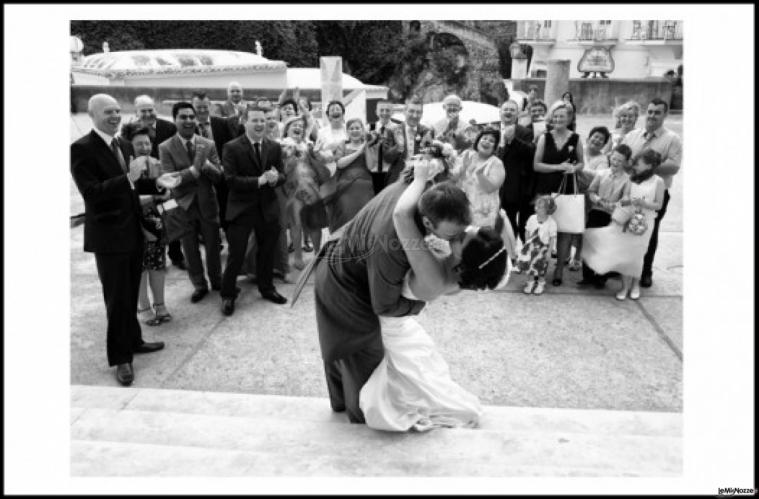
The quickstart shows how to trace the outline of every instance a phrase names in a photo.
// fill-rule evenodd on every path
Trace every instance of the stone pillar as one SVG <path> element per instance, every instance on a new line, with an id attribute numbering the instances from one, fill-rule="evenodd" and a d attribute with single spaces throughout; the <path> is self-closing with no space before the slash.
<path id="1" fill-rule="evenodd" d="M 547 61 L 547 73 L 545 90 L 544 95 L 544 100 L 549 107 L 555 102 L 561 99 L 562 94 L 569 89 L 570 60 L 558 60 L 555 59 Z"/>
<path id="2" fill-rule="evenodd" d="M 521 80 L 527 77 L 527 68 L 528 58 L 516 58 L 512 60 L 511 79 L 516 81 Z"/>
<path id="3" fill-rule="evenodd" d="M 342 84 L 342 57 L 320 57 L 321 83 L 321 106 L 323 123 L 327 124 L 326 109 L 328 103 L 333 100 L 338 100 L 342 102 L 343 93 Z"/>

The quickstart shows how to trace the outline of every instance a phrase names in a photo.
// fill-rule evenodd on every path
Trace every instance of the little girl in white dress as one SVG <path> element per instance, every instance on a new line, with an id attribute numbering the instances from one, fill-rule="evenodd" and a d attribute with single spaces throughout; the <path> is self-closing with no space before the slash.
<path id="1" fill-rule="evenodd" d="M 424 431 L 439 427 L 477 427 L 482 413 L 482 407 L 477 397 L 452 380 L 447 364 L 435 347 L 433 340 L 413 316 L 399 317 L 380 317 L 381 333 L 386 354 L 360 392 L 360 406 L 369 427 L 387 431 Z M 471 226 L 467 229 L 459 265 L 453 266 L 459 259 L 455 251 L 443 262 L 428 251 L 407 251 L 412 268 L 405 278 L 402 295 L 411 299 L 418 299 L 414 292 L 417 282 L 433 270 L 445 275 L 444 286 L 437 290 L 437 294 L 458 292 L 462 289 L 495 289 L 505 285 L 508 274 L 509 260 L 503 239 L 495 230 L 488 227 L 480 229 Z M 416 165 L 414 173 L 414 180 L 398 201 L 394 215 L 399 240 L 422 240 L 422 235 L 413 220 L 413 210 L 430 176 L 427 169 Z"/>

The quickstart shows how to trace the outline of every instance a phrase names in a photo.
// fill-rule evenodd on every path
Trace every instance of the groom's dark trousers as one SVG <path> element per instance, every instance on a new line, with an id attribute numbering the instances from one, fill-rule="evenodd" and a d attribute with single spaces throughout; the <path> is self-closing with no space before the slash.
<path id="1" fill-rule="evenodd" d="M 393 226 L 392 212 L 406 186 L 401 179 L 385 188 L 366 205 L 347 225 L 341 237 L 335 242 L 326 243 L 319 254 L 315 270 L 315 298 L 317 327 L 331 405 L 334 411 L 346 411 L 351 422 L 364 424 L 365 420 L 359 405 L 360 390 L 384 356 L 378 316 L 398 317 L 418 314 L 426 302 L 407 299 L 401 295 L 405 275 L 410 268 L 406 255 Z"/>

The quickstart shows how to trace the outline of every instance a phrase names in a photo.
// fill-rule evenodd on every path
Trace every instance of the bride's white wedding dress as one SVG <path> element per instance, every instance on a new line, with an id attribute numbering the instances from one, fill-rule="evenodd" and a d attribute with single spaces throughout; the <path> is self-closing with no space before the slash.
<path id="1" fill-rule="evenodd" d="M 411 429 L 424 431 L 439 427 L 477 427 L 483 411 L 478 398 L 458 385 L 451 378 L 448 366 L 437 350 L 431 338 L 413 316 L 400 317 L 380 317 L 381 333 L 386 355 L 360 391 L 360 407 L 364 414 L 368 426 L 375 429 L 390 431 L 406 431 Z M 405 297 L 416 300 L 409 287 L 407 275 L 403 291 Z"/>

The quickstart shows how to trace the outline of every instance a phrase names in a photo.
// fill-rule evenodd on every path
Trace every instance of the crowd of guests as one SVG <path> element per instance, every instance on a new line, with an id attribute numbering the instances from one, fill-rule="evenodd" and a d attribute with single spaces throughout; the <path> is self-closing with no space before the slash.
<path id="1" fill-rule="evenodd" d="M 483 126 L 461 121 L 462 99 L 452 94 L 442 101 L 447 116 L 430 127 L 422 123 L 423 102 L 415 97 L 405 103 L 403 121 L 391 119 L 395 104 L 386 100 L 377 104 L 377 121 L 368 124 L 359 119 L 345 119 L 345 104 L 336 100 L 323 105 L 323 124 L 313 116 L 310 102 L 296 91 L 284 91 L 276 102 L 261 97 L 245 101 L 242 86 L 230 83 L 227 101 L 214 106 L 203 92 L 172 106 L 173 123 L 157 117 L 154 100 L 145 94 L 134 99 L 135 115 L 123 123 L 118 102 L 104 93 L 91 97 L 88 109 L 95 129 L 71 146 L 72 175 L 85 201 L 85 251 L 94 251 L 107 307 L 109 364 L 117 366 L 117 380 L 126 385 L 132 382 L 131 354 L 159 350 L 163 343 L 144 343 L 134 310 L 148 326 L 158 326 L 173 319 L 163 299 L 167 254 L 174 265 L 186 270 L 193 291 L 189 300 L 199 302 L 212 290 L 220 292 L 222 314 L 233 315 L 238 294 L 238 275 L 254 276 L 262 298 L 280 305 L 288 301 L 275 290 L 274 278 L 287 279 L 291 252 L 294 269 L 304 269 L 303 252 L 319 251 L 323 230 L 334 232 L 351 220 L 379 191 L 402 178 L 420 155 L 441 144 L 453 181 L 468 195 L 474 225 L 495 227 L 499 213 L 504 213 L 518 243 L 510 252 L 514 270 L 526 275 L 524 293 L 543 294 L 552 257 L 556 258 L 551 285 L 562 286 L 565 266 L 583 274 L 579 285 L 603 288 L 609 276 L 618 273 L 623 283 L 616 297 L 638 299 L 641 287 L 650 287 L 659 224 L 667 209 L 672 178 L 681 166 L 681 138 L 663 126 L 669 107 L 656 97 L 646 107 L 645 124 L 637 128 L 640 106 L 634 101 L 615 109 L 616 128 L 594 127 L 584 139 L 576 133 L 576 105 L 570 92 L 549 107 L 531 87 L 524 107 L 510 98 L 500 105 L 500 123 Z M 583 233 L 562 232 L 552 215 L 557 211 L 556 192 L 578 192 L 587 199 Z M 171 201 L 185 212 L 190 229 L 177 241 L 166 241 L 161 232 L 161 208 Z M 645 231 L 627 230 L 635 220 Z M 226 243 L 227 257 L 223 267 L 221 257 Z"/>

